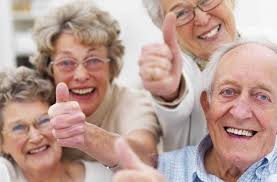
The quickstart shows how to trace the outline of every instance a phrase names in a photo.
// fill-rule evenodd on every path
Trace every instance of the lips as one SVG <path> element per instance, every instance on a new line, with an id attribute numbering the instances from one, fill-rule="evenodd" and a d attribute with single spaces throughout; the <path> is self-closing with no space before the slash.
<path id="1" fill-rule="evenodd" d="M 219 32 L 221 28 L 221 25 L 220 24 L 214 27 L 208 31 L 204 33 L 203 33 L 197 37 L 200 39 L 205 40 L 213 39 Z"/>
<path id="2" fill-rule="evenodd" d="M 224 127 L 225 131 L 229 134 L 243 137 L 253 137 L 257 132 L 258 131 L 244 129 L 240 129 L 229 127 Z"/>
<path id="3" fill-rule="evenodd" d="M 89 87 L 91 88 L 77 89 L 70 89 L 70 92 L 77 95 L 86 95 L 91 93 L 95 91 L 95 87 Z"/>
<path id="4" fill-rule="evenodd" d="M 27 153 L 30 155 L 32 155 L 40 153 L 45 151 L 51 146 L 47 145 L 44 145 L 39 147 L 29 150 Z"/>

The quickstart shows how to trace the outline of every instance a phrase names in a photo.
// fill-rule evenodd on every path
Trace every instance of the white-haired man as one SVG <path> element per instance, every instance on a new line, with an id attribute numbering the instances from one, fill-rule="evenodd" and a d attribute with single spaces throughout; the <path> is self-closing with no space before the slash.
<path id="1" fill-rule="evenodd" d="M 198 146 L 186 147 L 180 150 L 162 154 L 158 160 L 158 169 L 166 178 L 162 177 L 159 173 L 152 168 L 148 167 L 143 164 L 133 155 L 124 142 L 120 141 L 117 144 L 117 150 L 121 156 L 121 162 L 123 167 L 129 169 L 119 172 L 114 178 L 115 182 L 139 181 L 159 182 L 167 180 L 171 182 L 220 182 L 224 181 L 233 182 L 259 182 L 276 180 L 277 166 L 277 144 L 276 140 L 277 126 L 277 54 L 277 46 L 266 42 L 251 40 L 241 40 L 233 43 L 223 48 L 214 54 L 209 64 L 206 69 L 206 82 L 205 89 L 201 95 L 201 104 L 206 117 L 209 133 L 201 142 Z"/>

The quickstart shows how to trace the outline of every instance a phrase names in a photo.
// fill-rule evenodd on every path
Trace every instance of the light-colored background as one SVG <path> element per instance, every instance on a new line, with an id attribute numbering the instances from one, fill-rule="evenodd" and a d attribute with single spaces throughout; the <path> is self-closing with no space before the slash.
<path id="1" fill-rule="evenodd" d="M 162 41 L 161 34 L 159 30 L 153 25 L 142 6 L 141 0 L 95 0 L 100 7 L 110 12 L 120 23 L 122 31 L 121 37 L 126 48 L 126 53 L 124 57 L 125 66 L 120 78 L 124 83 L 132 84 L 134 80 L 138 80 L 138 69 L 137 62 L 141 46 L 147 43 L 159 41 Z M 235 14 L 239 31 L 244 35 L 254 35 L 259 34 L 265 36 L 275 42 L 277 42 L 277 23 L 276 19 L 277 15 L 277 0 L 235 0 L 236 2 Z M 0 0 L 0 66 L 14 66 L 14 60 L 17 54 L 31 54 L 35 49 L 35 48 L 31 40 L 30 31 L 25 31 L 21 32 L 17 30 L 14 25 L 20 20 L 14 21 L 14 16 L 11 10 L 12 5 L 11 4 L 12 0 Z M 31 12 L 32 16 L 26 19 L 31 19 L 39 14 L 43 14 L 49 9 L 70 0 L 51 0 L 45 1 L 43 8 L 40 2 L 44 0 L 33 0 L 34 4 Z M 20 16 L 16 19 L 22 19 L 26 22 L 25 18 Z"/>

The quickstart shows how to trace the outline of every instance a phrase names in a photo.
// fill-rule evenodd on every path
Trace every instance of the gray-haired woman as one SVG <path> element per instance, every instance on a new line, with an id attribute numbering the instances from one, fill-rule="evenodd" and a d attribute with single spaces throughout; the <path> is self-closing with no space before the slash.
<path id="1" fill-rule="evenodd" d="M 77 148 L 88 154 L 93 158 L 110 167 L 118 165 L 118 161 L 113 148 L 114 141 L 121 136 L 125 137 L 138 154 L 148 163 L 152 163 L 152 156 L 157 153 L 156 146 L 159 136 L 159 129 L 156 117 L 150 101 L 144 92 L 132 90 L 126 87 L 119 85 L 115 80 L 119 73 L 122 67 L 123 46 L 119 38 L 120 31 L 117 21 L 112 18 L 108 13 L 99 9 L 90 1 L 76 1 L 60 7 L 47 15 L 36 20 L 33 31 L 34 39 L 38 48 L 38 54 L 33 61 L 40 72 L 51 78 L 57 87 L 57 95 L 56 99 L 57 103 L 50 108 L 49 113 L 52 117 L 51 121 L 54 126 L 54 134 L 60 144 L 64 146 Z M 71 153 L 71 157 L 78 157 L 77 154 L 83 155 L 78 151 L 75 151 L 75 155 Z"/>
<path id="2" fill-rule="evenodd" d="M 69 160 L 63 156 L 62 151 L 63 150 L 54 137 L 52 133 L 52 127 L 50 123 L 50 119 L 47 113 L 49 106 L 54 102 L 54 90 L 53 85 L 50 80 L 43 79 L 36 71 L 27 68 L 21 67 L 10 71 L 0 72 L 0 140 L 2 157 L 0 157 L 0 171 L 1 181 L 10 182 L 17 182 L 58 181 L 63 182 L 72 181 L 76 182 L 103 181 L 107 182 L 111 180 L 111 171 L 100 165 L 99 163 L 80 160 L 74 161 Z"/>

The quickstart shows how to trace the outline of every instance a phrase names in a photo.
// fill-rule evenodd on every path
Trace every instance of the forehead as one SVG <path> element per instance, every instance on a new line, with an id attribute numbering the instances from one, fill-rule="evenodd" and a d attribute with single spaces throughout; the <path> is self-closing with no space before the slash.
<path id="1" fill-rule="evenodd" d="M 49 104 L 45 102 L 37 101 L 28 102 L 11 102 L 7 104 L 4 108 L 2 112 L 3 116 L 4 123 L 6 124 L 21 120 L 33 121 L 33 120 L 37 118 L 43 114 L 47 113 L 48 111 Z"/>
<path id="2" fill-rule="evenodd" d="M 179 4 L 187 3 L 190 4 L 196 3 L 198 0 L 161 0 L 160 3 L 161 1 L 161 6 L 164 11 L 167 12 L 175 6 Z"/>
<path id="3" fill-rule="evenodd" d="M 214 82 L 215 84 L 229 79 L 233 79 L 232 81 L 240 82 L 244 80 L 256 82 L 269 83 L 274 84 L 272 83 L 277 82 L 277 75 L 276 71 L 277 67 L 277 54 L 273 51 L 265 46 L 252 43 L 248 43 L 250 44 L 245 44 L 237 47 L 231 50 L 224 55 L 221 59 L 218 65 L 215 76 Z"/>

